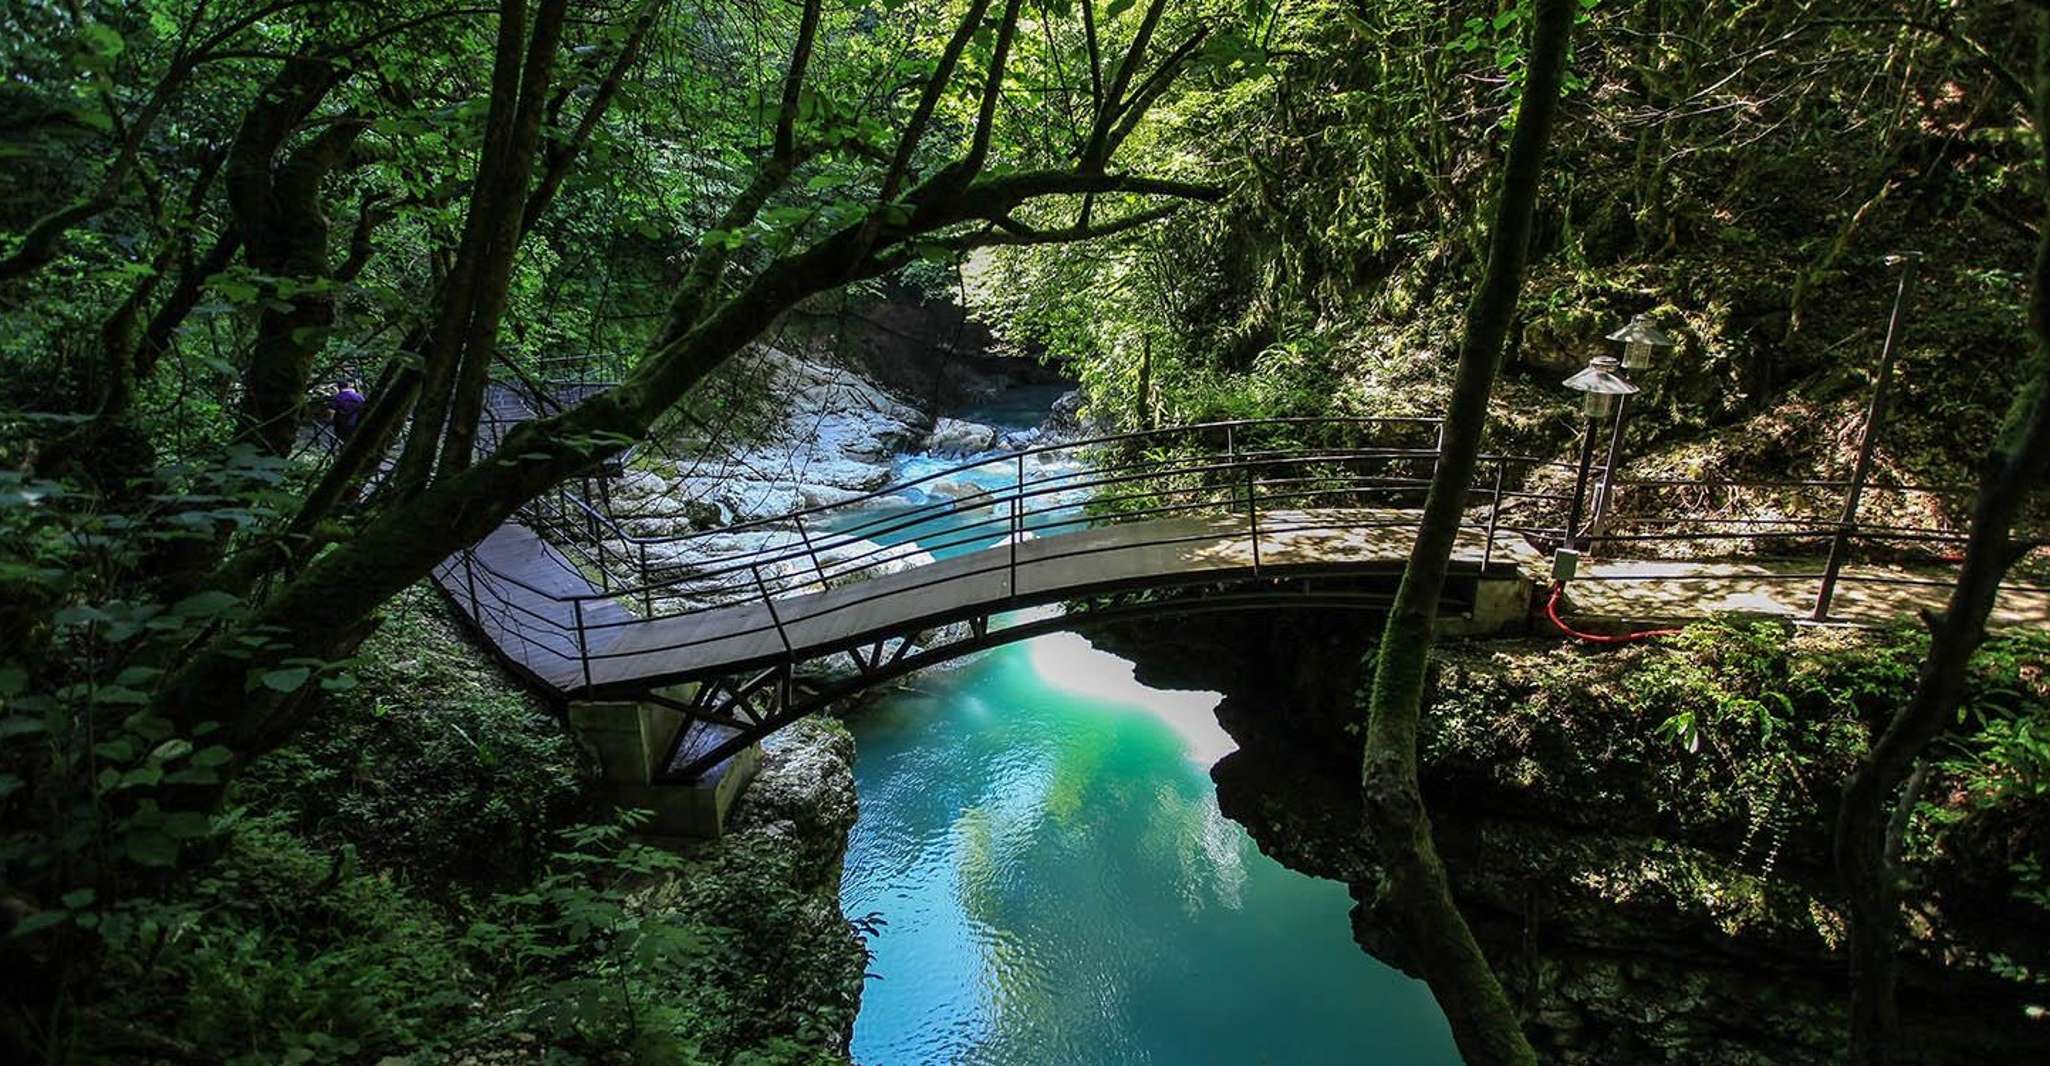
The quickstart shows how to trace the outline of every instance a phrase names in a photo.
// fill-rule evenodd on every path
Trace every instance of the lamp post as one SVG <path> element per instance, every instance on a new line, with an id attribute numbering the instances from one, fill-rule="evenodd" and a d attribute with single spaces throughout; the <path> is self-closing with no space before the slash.
<path id="1" fill-rule="evenodd" d="M 1609 334 L 1607 339 L 1623 344 L 1621 366 L 1627 370 L 1646 371 L 1655 367 L 1663 352 L 1676 346 L 1676 339 L 1658 327 L 1649 315 L 1640 314 L 1623 327 Z M 1601 478 L 1588 528 L 1591 533 L 1600 530 L 1612 500 L 1613 483 L 1618 467 L 1620 441 L 1628 406 L 1627 393 L 1617 396 L 1614 419 Z"/>
<path id="2" fill-rule="evenodd" d="M 1617 415 L 1624 397 L 1640 391 L 1620 374 L 1621 364 L 1614 356 L 1599 355 L 1590 360 L 1586 367 L 1563 382 L 1565 386 L 1583 394 L 1583 411 L 1586 423 L 1569 513 L 1564 532 L 1564 549 L 1577 557 L 1576 544 L 1586 485 L 1592 462 L 1595 435 L 1601 421 Z"/>

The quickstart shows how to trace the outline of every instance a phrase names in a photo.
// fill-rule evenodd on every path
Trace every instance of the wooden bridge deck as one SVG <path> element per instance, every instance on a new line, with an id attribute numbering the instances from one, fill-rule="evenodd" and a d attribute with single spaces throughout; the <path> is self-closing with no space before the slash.
<path id="1" fill-rule="evenodd" d="M 1250 516 L 1233 497 L 1230 512 L 1134 520 L 996 546 L 878 576 L 851 577 L 763 600 L 643 618 L 600 589 L 583 569 L 535 532 L 514 521 L 440 565 L 434 577 L 506 661 L 538 686 L 557 695 L 633 694 L 677 681 L 730 676 L 855 649 L 1008 610 L 1106 594 L 1255 579 L 1392 577 L 1400 572 L 1414 539 L 1419 512 L 1412 509 L 1270 509 Z M 1627 561 L 1588 560 L 1566 594 L 1575 616 L 1630 621 L 1682 621 L 1723 611 L 1805 619 L 1816 591 L 1819 561 Z M 1879 566 L 1845 567 L 1831 619 L 1869 625 L 1944 603 L 1953 575 Z M 1256 502 L 1255 481 L 1275 476 L 1283 494 L 1330 480 L 1312 465 L 1344 459 L 1415 460 L 1414 451 L 1310 451 L 1298 458 L 1274 451 L 1232 454 L 1230 471 L 1244 470 L 1247 502 Z M 1547 580 L 1548 562 L 1518 533 L 1462 530 L 1454 555 L 1454 574 L 1519 574 L 1539 584 Z M 1993 619 L 1995 625 L 2050 625 L 2050 589 L 2004 589 Z M 490 393 L 489 443 L 536 412 L 536 403 L 507 385 Z M 1026 485 L 1025 453 L 1018 454 L 1018 506 L 1060 509 L 1059 494 L 1076 487 L 1060 472 Z M 597 386 L 576 386 L 548 403 L 574 402 Z M 1188 471 L 1202 479 L 1217 475 L 1214 456 Z M 1500 514 L 1500 458 L 1492 515 Z M 1167 467 L 1140 468 L 1158 477 Z"/>
<path id="2" fill-rule="evenodd" d="M 450 556 L 434 573 L 436 581 L 511 666 L 542 687 L 561 694 L 583 686 L 583 669 L 576 638 L 576 597 L 600 597 L 600 590 L 559 551 L 523 525 L 507 521 L 473 548 L 477 568 L 466 567 L 464 555 Z M 587 626 L 615 627 L 635 621 L 634 616 L 613 599 L 585 599 L 582 608 Z M 517 580 L 496 580 L 492 572 Z"/>
<path id="3" fill-rule="evenodd" d="M 598 597 L 598 589 L 557 551 L 522 527 L 510 522 L 475 548 L 480 568 L 472 574 L 455 558 L 438 570 L 437 580 L 514 665 L 558 693 L 633 691 L 696 677 L 722 675 L 825 655 L 1004 610 L 1112 592 L 1254 578 L 1375 576 L 1399 574 L 1414 536 L 1415 511 L 1315 510 L 1262 513 L 1257 553 L 1242 516 L 1187 516 L 1125 523 L 1021 541 L 1003 544 L 932 563 L 815 591 L 649 619 L 638 618 L 610 599 L 584 599 L 582 616 L 589 664 L 578 656 L 573 597 Z M 1491 573 L 1537 575 L 1543 560 L 1518 537 L 1498 533 L 1493 551 L 1486 551 L 1483 532 L 1464 531 L 1455 550 L 1455 570 L 1476 574 L 1487 556 Z M 487 570 L 514 577 L 532 590 L 489 578 Z M 468 581 L 489 587 L 472 597 Z"/>
<path id="4" fill-rule="evenodd" d="M 1024 541 L 1016 545 L 1015 588 L 1010 543 L 822 591 L 625 626 L 592 658 L 592 685 L 603 689 L 774 665 L 790 656 L 804 659 L 1003 610 L 1111 592 L 1260 577 L 1347 576 L 1399 573 L 1414 536 L 1416 513 L 1323 510 L 1263 513 L 1257 556 L 1242 516 L 1182 517 L 1126 523 Z M 1508 573 L 1527 568 L 1535 554 L 1518 539 L 1498 534 L 1492 568 Z M 1484 552 L 1483 533 L 1467 532 L 1459 542 L 1454 564 L 1469 573 L 1478 571 Z"/>
<path id="5" fill-rule="evenodd" d="M 1415 511 L 1331 510 L 1263 512 L 1257 564 L 1243 516 L 1190 516 L 1125 523 L 1021 541 L 1014 556 L 1009 543 L 865 580 L 669 617 L 643 619 L 603 594 L 575 565 L 537 535 L 511 522 L 476 546 L 477 571 L 452 556 L 435 578 L 507 660 L 534 682 L 560 695 L 639 691 L 690 678 L 726 675 L 834 653 L 1000 611 L 1107 593 L 1254 578 L 1393 576 L 1401 570 L 1415 532 Z M 1641 621 L 1682 621 L 1720 612 L 1803 618 L 1813 603 L 1815 561 L 1715 562 L 1610 560 L 1585 563 L 1567 598 L 1578 617 Z M 1874 625 L 1918 609 L 1940 607 L 1949 591 L 1940 576 L 1881 566 L 1846 567 L 1833 611 L 1835 620 Z M 1463 531 L 1454 558 L 1456 572 L 1477 573 L 1485 555 L 1491 572 L 1544 581 L 1545 559 L 1518 536 L 1499 532 L 1490 552 L 1480 531 Z M 2050 626 L 2050 591 L 2004 590 L 1992 623 L 2003 626 Z M 577 638 L 579 598 L 588 659 L 581 655 Z"/>

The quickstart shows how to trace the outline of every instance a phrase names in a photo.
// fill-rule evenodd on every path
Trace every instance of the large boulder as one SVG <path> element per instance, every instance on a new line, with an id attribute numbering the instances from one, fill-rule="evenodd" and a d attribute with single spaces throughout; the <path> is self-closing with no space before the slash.
<path id="1" fill-rule="evenodd" d="M 925 450 L 932 455 L 945 458 L 963 458 L 995 450 L 1002 432 L 998 427 L 956 418 L 942 417 L 937 419 L 925 442 Z"/>
<path id="2" fill-rule="evenodd" d="M 1090 434 L 1092 428 L 1083 419 L 1084 398 L 1080 390 L 1072 390 L 1056 399 L 1039 429 L 1045 443 L 1081 438 Z"/>
<path id="3" fill-rule="evenodd" d="M 831 718 L 807 718 L 765 739 L 762 765 L 734 809 L 728 831 L 734 835 L 762 838 L 799 856 L 796 871 L 807 887 L 838 889 L 847 838 L 858 816 L 859 802 L 852 771 L 856 747 L 845 727 Z"/>

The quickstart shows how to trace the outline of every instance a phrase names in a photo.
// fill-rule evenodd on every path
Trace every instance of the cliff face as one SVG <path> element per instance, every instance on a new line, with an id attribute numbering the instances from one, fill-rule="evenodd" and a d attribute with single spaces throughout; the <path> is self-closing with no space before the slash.
<path id="1" fill-rule="evenodd" d="M 1423 784 L 1438 842 L 1465 914 L 1548 1061 L 1753 1064 L 1836 1061 L 1841 1055 L 1846 980 L 1838 950 L 1844 930 L 1832 900 L 1827 837 L 1838 777 L 1833 759 L 1849 758 L 1840 733 L 1817 730 L 1813 757 L 1800 773 L 1762 772 L 1754 759 L 1708 745 L 1691 754 L 1658 732 L 1664 710 L 1626 711 L 1618 692 L 1652 684 L 1653 651 L 1586 652 L 1549 642 L 1495 642 L 1442 647 L 1422 744 Z M 1223 691 L 1217 717 L 1241 747 L 1212 768 L 1223 812 L 1246 826 L 1263 850 L 1298 871 L 1347 882 L 1356 901 L 1353 931 L 1363 949 L 1412 971 L 1376 909 L 1379 874 L 1358 808 L 1359 693 L 1368 679 L 1360 656 L 1379 630 L 1377 617 L 1326 612 L 1265 612 L 1126 624 L 1090 638 L 1135 661 L 1146 684 Z M 1902 988 L 1905 1023 L 1927 1063 L 2026 1057 L 2042 1035 L 2023 1023 L 2023 989 L 1979 972 L 1922 965 Z"/>

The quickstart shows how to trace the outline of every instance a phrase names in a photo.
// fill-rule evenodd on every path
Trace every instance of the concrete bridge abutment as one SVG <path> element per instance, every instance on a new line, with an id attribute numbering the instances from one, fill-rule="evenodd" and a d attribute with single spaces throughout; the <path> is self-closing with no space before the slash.
<path id="1" fill-rule="evenodd" d="M 568 706 L 569 726 L 580 743 L 595 756 L 599 764 L 602 792 L 615 807 L 649 810 L 654 818 L 640 830 L 650 836 L 713 839 L 722 835 L 732 807 L 761 766 L 761 745 L 751 744 L 693 782 L 681 783 L 662 782 L 663 763 L 684 723 L 677 712 L 650 702 L 630 700 L 572 701 Z M 686 703 L 695 695 L 696 682 L 657 691 L 660 696 Z"/>
<path id="2" fill-rule="evenodd" d="M 1437 628 L 1443 636 L 1489 636 L 1517 631 L 1528 627 L 1534 600 L 1535 582 L 1523 573 L 1487 574 L 1472 578 L 1471 610 L 1461 615 L 1441 615 Z"/>

